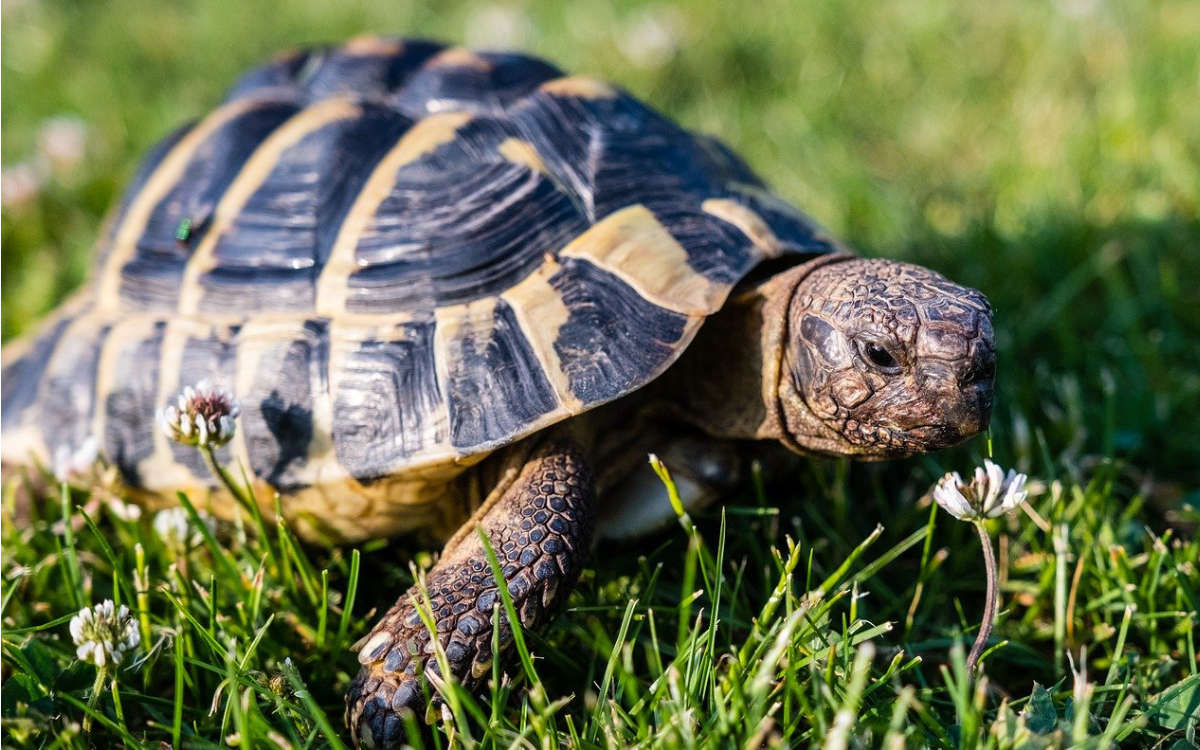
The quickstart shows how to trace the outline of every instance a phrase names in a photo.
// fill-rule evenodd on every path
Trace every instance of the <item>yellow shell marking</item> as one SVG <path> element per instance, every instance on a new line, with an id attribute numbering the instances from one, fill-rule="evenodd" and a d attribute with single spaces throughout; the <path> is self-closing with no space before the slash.
<path id="1" fill-rule="evenodd" d="M 595 224 L 567 245 L 560 253 L 560 258 L 572 257 L 585 259 L 616 276 L 632 287 L 644 298 L 664 308 L 690 316 L 705 315 L 715 311 L 723 301 L 726 290 L 724 285 L 710 280 L 689 266 L 687 252 L 645 206 L 639 204 L 616 211 Z"/>
<path id="2" fill-rule="evenodd" d="M 791 217 L 799 223 L 811 226 L 813 233 L 812 237 L 816 241 L 828 244 L 840 252 L 850 252 L 835 239 L 814 223 L 795 207 L 786 202 L 777 195 L 759 186 L 735 181 L 727 183 L 726 187 L 738 193 L 752 197 L 761 204 L 770 206 L 774 211 Z"/>
<path id="3" fill-rule="evenodd" d="M 107 419 L 107 399 L 120 384 L 118 374 L 128 377 L 136 377 L 139 373 L 118 373 L 118 367 L 125 353 L 148 338 L 161 318 L 147 315 L 134 315 L 115 320 L 101 350 L 96 373 L 95 390 L 96 408 L 93 415 L 92 432 L 103 450 Z"/>
<path id="4" fill-rule="evenodd" d="M 720 198 L 706 200 L 701 204 L 704 211 L 736 227 L 751 240 L 755 247 L 766 257 L 778 257 L 782 251 L 778 239 L 763 219 L 754 211 L 742 204 L 729 199 Z"/>
<path id="5" fill-rule="evenodd" d="M 569 319 L 569 311 L 559 292 L 550 285 L 549 280 L 560 268 L 559 264 L 548 258 L 542 265 L 520 282 L 503 293 L 501 297 L 512 309 L 520 327 L 539 361 L 558 398 L 560 405 L 571 413 L 578 413 L 583 406 L 571 390 L 559 356 L 554 346 L 559 330 Z"/>
<path id="6" fill-rule="evenodd" d="M 618 92 L 612 85 L 598 79 L 582 76 L 570 76 L 550 80 L 540 85 L 540 90 L 555 96 L 572 96 L 587 99 L 601 99 L 614 98 L 618 97 Z"/>
<path id="7" fill-rule="evenodd" d="M 465 67 L 484 72 L 493 70 L 492 64 L 472 51 L 463 47 L 452 47 L 439 52 L 427 61 L 424 66 L 427 69 L 447 67 Z"/>
<path id="8" fill-rule="evenodd" d="M 343 221 L 317 285 L 315 306 L 317 314 L 331 316 L 339 314 L 345 310 L 348 278 L 357 268 L 356 249 L 360 239 L 381 204 L 391 192 L 399 170 L 405 165 L 455 138 L 458 129 L 471 119 L 471 114 L 462 112 L 447 112 L 429 116 L 414 124 L 376 166 Z"/>
<path id="9" fill-rule="evenodd" d="M 337 50 L 343 54 L 350 56 L 389 56 L 402 54 L 405 46 L 402 40 L 372 35 L 359 35 L 348 40 Z"/>
<path id="10" fill-rule="evenodd" d="M 509 137 L 502 142 L 498 148 L 499 153 L 509 162 L 526 167 L 543 175 L 549 174 L 545 164 L 534 146 L 528 142 L 514 137 Z"/>
<path id="11" fill-rule="evenodd" d="M 120 290 L 122 278 L 121 270 L 136 253 L 138 240 L 144 232 L 153 210 L 180 180 L 195 151 L 210 135 L 235 118 L 251 110 L 275 102 L 270 100 L 241 99 L 220 107 L 196 125 L 165 155 L 131 203 L 115 232 L 112 247 L 98 278 L 98 307 L 115 309 L 119 307 Z"/>
<path id="12" fill-rule="evenodd" d="M 244 165 L 217 204 L 212 221 L 212 225 L 190 257 L 180 286 L 179 313 L 192 314 L 197 312 L 203 293 L 201 280 L 205 274 L 217 266 L 215 249 L 223 234 L 233 225 L 247 202 L 267 179 L 285 151 L 313 132 L 334 121 L 361 116 L 361 108 L 345 98 L 330 98 L 300 111 L 280 126 L 260 144 Z"/>

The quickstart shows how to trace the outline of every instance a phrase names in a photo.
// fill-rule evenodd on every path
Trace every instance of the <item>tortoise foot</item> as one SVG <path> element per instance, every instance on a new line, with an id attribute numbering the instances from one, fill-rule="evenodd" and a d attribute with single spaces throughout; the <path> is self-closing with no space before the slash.
<path id="1" fill-rule="evenodd" d="M 526 463 L 515 481 L 496 501 L 481 508 L 465 533 L 458 533 L 426 577 L 426 590 L 438 642 L 443 648 L 452 678 L 472 690 L 479 689 L 495 658 L 504 658 L 513 639 L 485 550 L 473 528 L 481 524 L 495 551 L 522 627 L 535 629 L 545 623 L 576 580 L 590 544 L 594 517 L 592 477 L 577 446 L 561 441 L 545 445 Z M 368 747 L 394 747 L 404 739 L 404 715 L 411 711 L 418 715 L 440 702 L 435 691 L 442 678 L 434 654 L 432 635 L 418 612 L 426 593 L 414 585 L 397 601 L 362 642 L 358 655 L 362 667 L 346 696 L 346 720 L 356 743 Z M 498 618 L 500 654 L 492 654 L 493 617 Z"/>

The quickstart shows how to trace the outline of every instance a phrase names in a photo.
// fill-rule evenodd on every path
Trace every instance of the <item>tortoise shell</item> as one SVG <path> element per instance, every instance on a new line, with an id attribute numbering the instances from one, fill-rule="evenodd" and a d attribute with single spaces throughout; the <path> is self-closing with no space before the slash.
<path id="1" fill-rule="evenodd" d="M 241 460 L 257 477 L 285 493 L 318 484 L 375 480 L 476 457 L 647 384 L 672 363 L 737 282 L 763 260 L 791 254 L 797 261 L 834 248 L 806 218 L 773 196 L 745 164 L 713 138 L 689 133 L 621 89 L 589 78 L 567 77 L 545 61 L 519 54 L 478 53 L 422 41 L 360 37 L 341 46 L 290 52 L 243 76 L 217 110 L 164 138 L 147 157 L 99 241 L 94 279 L 32 339 L 9 348 L 3 375 L 5 454 L 18 445 L 56 462 L 97 451 L 119 467 L 127 483 L 155 491 L 193 484 L 208 473 L 193 450 L 169 442 L 154 426 L 154 411 L 182 387 L 207 377 L 233 391 L 243 404 L 239 431 L 221 458 Z"/>

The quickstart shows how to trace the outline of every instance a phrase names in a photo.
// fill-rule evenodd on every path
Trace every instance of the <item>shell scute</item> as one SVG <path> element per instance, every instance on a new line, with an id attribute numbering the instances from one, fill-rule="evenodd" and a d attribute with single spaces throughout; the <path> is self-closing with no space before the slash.
<path id="1" fill-rule="evenodd" d="M 313 472 L 328 451 L 320 449 L 320 439 L 314 428 L 316 402 L 328 393 L 326 380 L 329 367 L 329 321 L 322 319 L 307 319 L 291 335 L 268 344 L 258 358 L 251 387 L 242 394 L 242 431 L 251 470 L 273 486 L 284 490 L 295 489 L 315 483 Z M 310 467 L 310 454 L 314 460 Z"/>
<path id="2" fill-rule="evenodd" d="M 663 370 L 677 355 L 685 336 L 694 329 L 694 320 L 649 302 L 622 280 L 583 259 L 566 258 L 560 273 L 550 279 L 550 283 L 561 295 L 569 314 L 567 321 L 559 328 L 554 344 L 572 392 L 584 404 L 602 403 L 622 395 Z"/>
<path id="3" fill-rule="evenodd" d="M 508 303 L 491 296 L 473 303 L 439 309 L 437 315 L 437 356 L 444 370 L 452 445 L 463 454 L 477 450 L 479 446 L 495 446 L 507 441 L 513 433 L 524 431 L 558 406 L 558 400 L 539 360 Z"/>
<path id="4" fill-rule="evenodd" d="M 513 120 L 541 155 L 551 173 L 576 194 L 590 221 L 597 222 L 632 205 L 640 205 L 652 213 L 686 250 L 688 266 L 708 279 L 714 289 L 727 288 L 762 258 L 722 224 L 712 221 L 699 206 L 705 199 L 726 195 L 729 174 L 743 174 L 714 158 L 711 148 L 625 92 L 616 92 L 610 97 L 565 96 L 543 90 L 525 100 L 510 113 Z"/>
<path id="5" fill-rule="evenodd" d="M 438 450 L 447 443 L 448 425 L 445 402 L 433 355 L 435 325 L 431 314 L 374 328 L 351 330 L 336 325 L 332 341 L 330 375 L 333 385 L 332 438 L 339 462 L 358 481 L 367 482 L 398 470 L 416 457 Z"/>
<path id="6" fill-rule="evenodd" d="M 101 356 L 97 383 L 100 429 L 100 449 L 109 460 L 119 468 L 125 482 L 133 486 L 144 486 L 141 462 L 153 456 L 155 449 L 157 399 L 161 351 L 167 321 L 134 319 L 129 324 L 116 326 L 109 336 Z"/>

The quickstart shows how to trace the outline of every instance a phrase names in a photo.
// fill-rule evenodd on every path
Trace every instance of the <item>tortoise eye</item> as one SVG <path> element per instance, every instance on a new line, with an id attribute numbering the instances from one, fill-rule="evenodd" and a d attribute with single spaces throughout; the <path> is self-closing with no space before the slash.
<path id="1" fill-rule="evenodd" d="M 896 371 L 899 367 L 899 363 L 887 349 L 877 343 L 871 342 L 865 342 L 862 346 L 862 350 L 866 358 L 872 363 L 881 369 L 887 371 Z"/>

